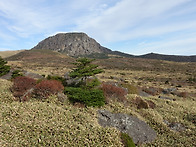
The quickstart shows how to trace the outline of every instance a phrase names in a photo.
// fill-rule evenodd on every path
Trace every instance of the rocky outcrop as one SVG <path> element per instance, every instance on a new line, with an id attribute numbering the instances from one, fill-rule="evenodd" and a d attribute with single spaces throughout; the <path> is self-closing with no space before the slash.
<path id="1" fill-rule="evenodd" d="M 106 126 L 115 127 L 121 131 L 121 132 L 126 133 L 132 138 L 135 144 L 139 144 L 151 142 L 155 140 L 156 136 L 156 132 L 144 122 L 140 120 L 136 117 L 125 114 L 118 113 L 116 114 L 110 112 L 106 110 L 99 110 L 98 113 L 98 122 L 101 126 L 106 127 Z"/>
<path id="2" fill-rule="evenodd" d="M 57 51 L 63 53 L 65 53 L 70 56 L 76 56 L 89 55 L 95 53 L 108 53 L 112 51 L 108 49 L 104 47 L 103 47 L 93 39 L 88 36 L 87 34 L 83 33 L 61 33 L 59 34 L 54 35 L 56 36 L 49 37 L 39 43 L 37 43 L 39 44 L 32 49 L 47 49 Z"/>

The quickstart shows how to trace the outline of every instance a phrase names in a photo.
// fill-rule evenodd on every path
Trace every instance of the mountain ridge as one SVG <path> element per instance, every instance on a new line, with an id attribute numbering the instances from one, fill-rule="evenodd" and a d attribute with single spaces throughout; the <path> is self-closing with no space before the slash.
<path id="1" fill-rule="evenodd" d="M 88 55 L 94 53 L 107 53 L 111 52 L 111 50 L 102 46 L 94 39 L 89 37 L 87 34 L 83 33 L 60 33 L 53 36 L 49 37 L 45 39 L 40 42 L 34 47 L 31 49 L 48 49 L 56 51 L 63 53 L 65 53 L 70 56 L 75 56 Z"/>
<path id="2" fill-rule="evenodd" d="M 101 54 L 105 54 L 104 59 L 109 54 L 121 57 L 130 58 L 138 58 L 153 59 L 170 61 L 181 62 L 196 62 L 196 55 L 189 56 L 169 55 L 160 54 L 154 53 L 150 53 L 138 56 L 125 53 L 118 51 L 112 51 L 112 50 L 102 46 L 94 39 L 90 37 L 85 33 L 81 32 L 74 32 L 70 33 L 60 33 L 53 36 L 51 36 L 45 39 L 40 42 L 34 47 L 33 46 L 32 50 L 39 49 L 46 49 L 56 51 L 58 52 L 67 54 L 68 56 L 75 57 L 83 56 L 90 57 L 90 55 L 94 55 L 92 56 L 96 58 L 96 54 L 98 54 L 99 58 Z"/>

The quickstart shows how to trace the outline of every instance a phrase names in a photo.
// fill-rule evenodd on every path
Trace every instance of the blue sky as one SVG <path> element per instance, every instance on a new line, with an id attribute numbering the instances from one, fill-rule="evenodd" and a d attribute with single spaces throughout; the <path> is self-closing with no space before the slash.
<path id="1" fill-rule="evenodd" d="M 39 42 L 49 36 L 64 32 L 85 32 L 91 37 L 98 41 L 101 45 L 111 49 L 137 55 L 153 52 L 157 53 L 179 55 L 196 55 L 196 0 L 2 0 L 0 3 L 0 51 L 9 50 L 29 49 L 35 46 Z"/>

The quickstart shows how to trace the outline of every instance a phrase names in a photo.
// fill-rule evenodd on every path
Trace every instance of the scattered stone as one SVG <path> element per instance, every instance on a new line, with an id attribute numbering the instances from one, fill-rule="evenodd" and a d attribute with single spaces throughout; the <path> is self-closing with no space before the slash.
<path id="1" fill-rule="evenodd" d="M 139 96 L 146 97 L 152 96 L 147 93 L 143 91 L 139 91 Z"/>
<path id="2" fill-rule="evenodd" d="M 10 70 L 8 73 L 0 77 L 0 79 L 4 79 L 7 80 L 11 79 L 11 78 L 13 71 L 14 70 Z"/>
<path id="3" fill-rule="evenodd" d="M 44 77 L 38 74 L 26 71 L 22 71 L 22 72 L 24 76 L 36 79 L 41 79 Z M 0 76 L 1 79 L 5 79 L 8 80 L 12 78 L 12 74 L 14 70 L 10 70 L 10 72 L 5 75 L 4 74 L 1 78 Z"/>
<path id="4" fill-rule="evenodd" d="M 175 101 L 176 100 L 169 97 L 167 97 L 159 96 L 158 98 L 162 99 L 171 100 Z"/>
<path id="5" fill-rule="evenodd" d="M 149 125 L 142 121 L 137 118 L 137 117 L 119 113 L 112 113 L 106 110 L 98 110 L 98 122 L 101 126 L 105 127 L 107 126 L 114 127 L 120 130 L 121 132 L 126 133 L 132 138 L 135 144 L 149 143 L 150 142 L 154 141 L 156 137 L 156 133 Z"/>
<path id="6" fill-rule="evenodd" d="M 168 89 L 163 89 L 162 93 L 165 94 L 172 94 L 176 93 L 177 89 L 175 88 L 166 88 Z"/>
<path id="7" fill-rule="evenodd" d="M 58 102 L 59 101 L 63 103 L 67 98 L 67 97 L 64 93 L 61 92 L 57 93 Z"/>
<path id="8" fill-rule="evenodd" d="M 68 75 L 71 73 L 67 72 L 64 76 L 65 82 L 64 84 L 68 86 L 74 86 L 80 83 L 82 79 L 80 78 L 73 78 Z"/>
<path id="9" fill-rule="evenodd" d="M 149 88 L 145 88 L 142 90 L 149 94 L 154 96 L 159 94 L 160 93 L 160 89 L 158 88 L 151 87 Z"/>
<path id="10" fill-rule="evenodd" d="M 172 130 L 177 132 L 181 132 L 186 130 L 186 129 L 183 124 L 174 122 L 170 122 L 166 120 L 164 120 L 164 123 Z"/>
<path id="11" fill-rule="evenodd" d="M 42 79 L 44 77 L 38 74 L 27 71 L 25 71 L 23 72 L 24 76 L 36 79 Z"/>

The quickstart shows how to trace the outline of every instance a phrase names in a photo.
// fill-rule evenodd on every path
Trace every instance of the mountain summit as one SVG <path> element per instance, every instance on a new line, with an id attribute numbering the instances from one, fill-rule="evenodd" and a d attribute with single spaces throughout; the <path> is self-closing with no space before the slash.
<path id="1" fill-rule="evenodd" d="M 60 52 L 63 53 L 65 53 L 70 56 L 76 56 L 89 55 L 95 53 L 107 53 L 111 52 L 111 50 L 101 46 L 97 41 L 89 37 L 87 34 L 83 33 L 59 33 L 54 36 L 46 38 L 33 48 L 31 49 L 47 49 Z"/>

